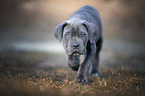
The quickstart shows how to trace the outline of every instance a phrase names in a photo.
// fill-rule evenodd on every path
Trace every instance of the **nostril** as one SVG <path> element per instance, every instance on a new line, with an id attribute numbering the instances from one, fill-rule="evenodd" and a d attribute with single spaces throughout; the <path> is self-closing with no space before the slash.
<path id="1" fill-rule="evenodd" d="M 76 49 L 79 45 L 79 43 L 74 43 L 73 45 Z"/>

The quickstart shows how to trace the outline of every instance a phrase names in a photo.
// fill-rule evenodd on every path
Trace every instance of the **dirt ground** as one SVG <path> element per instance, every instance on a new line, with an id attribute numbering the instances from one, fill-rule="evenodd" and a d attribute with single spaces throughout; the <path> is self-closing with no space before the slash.
<path id="1" fill-rule="evenodd" d="M 51 59 L 52 54 L 45 53 L 41 52 L 22 52 L 8 51 L 6 52 L 2 52 L 0 56 L 0 62 L 1 60 L 0 69 L 0 95 L 3 96 L 59 96 L 77 96 L 75 95 L 84 96 L 97 96 L 95 95 L 104 96 L 144 96 L 145 94 L 145 71 L 143 70 L 127 70 L 117 67 L 113 66 L 112 68 L 105 69 L 101 69 L 101 73 L 103 77 L 101 80 L 101 78 L 97 78 L 89 77 L 88 79 L 88 83 L 86 84 L 81 84 L 77 83 L 75 79 L 76 73 L 70 69 L 66 66 L 51 64 L 51 65 L 47 64 L 47 66 L 45 63 L 53 59 Z M 125 64 L 129 66 L 131 66 L 130 62 L 126 62 Z M 59 54 L 58 57 L 60 57 Z"/>

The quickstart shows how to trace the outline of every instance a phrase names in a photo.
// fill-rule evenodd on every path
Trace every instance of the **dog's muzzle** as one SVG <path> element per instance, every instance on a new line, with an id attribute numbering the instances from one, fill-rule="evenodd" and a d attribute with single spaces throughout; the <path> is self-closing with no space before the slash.
<path id="1" fill-rule="evenodd" d="M 82 44 L 78 42 L 74 42 L 74 44 L 72 41 L 70 44 L 69 42 L 68 48 L 66 50 L 67 55 L 84 55 L 86 53 L 86 49 L 83 44 Z"/>

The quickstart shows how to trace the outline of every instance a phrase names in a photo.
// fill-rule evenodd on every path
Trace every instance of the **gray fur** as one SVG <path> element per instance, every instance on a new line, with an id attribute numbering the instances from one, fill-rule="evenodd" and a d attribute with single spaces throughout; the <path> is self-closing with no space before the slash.
<path id="1" fill-rule="evenodd" d="M 70 17 L 69 19 L 60 24 L 55 28 L 54 33 L 55 36 L 60 42 L 63 41 L 63 45 L 66 53 L 66 60 L 69 66 L 69 67 L 78 72 L 76 77 L 78 81 L 82 83 L 87 82 L 87 78 L 90 67 L 91 67 L 90 75 L 92 76 L 99 77 L 99 76 L 101 77 L 99 70 L 99 54 L 102 48 L 103 39 L 102 32 L 102 24 L 100 16 L 97 10 L 94 8 L 88 5 L 87 5 L 83 7 L 82 7 L 71 16 Z M 81 65 L 80 63 L 80 55 L 85 55 L 85 58 Z"/>

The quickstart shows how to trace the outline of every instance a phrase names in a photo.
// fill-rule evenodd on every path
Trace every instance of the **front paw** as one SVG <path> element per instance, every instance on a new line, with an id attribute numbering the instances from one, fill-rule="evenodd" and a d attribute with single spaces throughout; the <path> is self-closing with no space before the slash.
<path id="1" fill-rule="evenodd" d="M 88 76 L 82 75 L 78 75 L 76 76 L 77 82 L 82 83 L 87 83 L 88 82 L 87 77 Z"/>

